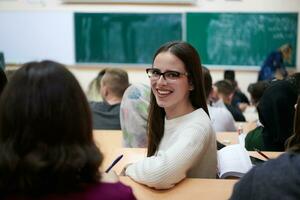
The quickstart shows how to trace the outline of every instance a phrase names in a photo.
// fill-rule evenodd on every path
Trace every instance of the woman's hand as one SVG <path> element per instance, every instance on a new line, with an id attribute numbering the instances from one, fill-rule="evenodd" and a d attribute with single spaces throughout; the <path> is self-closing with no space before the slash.
<path id="1" fill-rule="evenodd" d="M 106 173 L 102 173 L 102 177 L 101 181 L 103 182 L 114 183 L 119 181 L 119 178 L 116 172 L 112 170 L 110 172 Z"/>

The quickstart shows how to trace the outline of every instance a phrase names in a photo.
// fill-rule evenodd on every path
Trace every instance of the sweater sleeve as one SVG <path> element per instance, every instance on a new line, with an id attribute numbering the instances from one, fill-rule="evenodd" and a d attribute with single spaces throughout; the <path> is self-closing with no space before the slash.
<path id="1" fill-rule="evenodd" d="M 180 133 L 180 137 L 165 151 L 158 151 L 157 155 L 152 156 L 133 164 L 128 166 L 125 173 L 130 177 L 136 181 L 143 184 L 159 189 L 165 189 L 173 187 L 177 183 L 186 177 L 187 171 L 191 168 L 193 164 L 205 151 L 211 138 L 210 137 L 212 131 L 211 126 L 203 127 L 197 126 L 196 125 L 185 129 Z"/>

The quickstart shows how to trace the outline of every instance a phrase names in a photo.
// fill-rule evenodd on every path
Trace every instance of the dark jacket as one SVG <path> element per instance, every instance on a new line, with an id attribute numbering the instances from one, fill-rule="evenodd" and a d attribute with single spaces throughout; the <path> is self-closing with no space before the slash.
<path id="1" fill-rule="evenodd" d="M 111 105 L 104 101 L 105 102 L 91 102 L 90 105 L 92 113 L 93 123 L 93 129 L 97 129 L 114 130 L 121 130 L 120 119 L 120 104 L 117 104 Z"/>
<path id="2" fill-rule="evenodd" d="M 255 167 L 249 172 L 236 184 L 234 188 L 233 193 L 230 199 L 235 200 L 241 199 L 242 200 L 272 200 L 277 199 L 292 200 L 296 200 L 300 199 L 300 155 L 293 153 L 285 153 L 278 158 L 273 160 L 268 161 L 261 165 Z"/>

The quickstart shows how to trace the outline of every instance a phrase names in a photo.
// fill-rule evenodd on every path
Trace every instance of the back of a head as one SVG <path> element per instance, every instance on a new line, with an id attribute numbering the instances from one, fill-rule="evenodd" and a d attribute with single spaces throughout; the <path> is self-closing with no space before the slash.
<path id="1" fill-rule="evenodd" d="M 210 72 L 207 67 L 202 66 L 203 78 L 204 82 L 204 86 L 205 90 L 206 98 L 208 98 L 210 93 L 212 89 L 212 78 L 210 74 Z"/>
<path id="2" fill-rule="evenodd" d="M 285 80 L 272 82 L 271 84 L 265 91 L 259 102 L 258 107 L 258 112 L 260 121 L 264 127 L 263 132 L 263 136 L 265 147 L 270 151 L 284 151 L 284 146 L 285 140 L 292 134 L 293 128 L 294 111 L 295 112 L 294 106 L 297 100 L 297 93 L 295 89 L 292 84 Z"/>
<path id="3" fill-rule="evenodd" d="M 41 62 L 31 62 L 26 64 L 17 70 L 6 87 L 0 99 L 0 144 L 1 148 L 0 155 L 0 167 L 2 171 L 0 178 L 0 190 L 3 194 L 7 193 L 42 194 L 52 191 L 63 191 L 72 190 L 83 182 L 95 181 L 99 179 L 98 168 L 101 163 L 102 157 L 93 140 L 91 116 L 88 104 L 85 96 L 79 84 L 73 75 L 61 64 L 51 61 L 43 61 Z M 22 172 L 17 170 L 22 168 Z"/>
<path id="4" fill-rule="evenodd" d="M 126 147 L 143 148 L 147 147 L 147 130 L 148 110 L 150 99 L 150 87 L 146 85 L 142 84 L 133 84 L 127 88 L 123 96 L 120 109 L 120 118 L 121 126 L 123 134 L 123 145 Z"/>
<path id="5" fill-rule="evenodd" d="M 235 81 L 235 71 L 231 70 L 225 70 L 224 73 L 224 79 L 226 80 Z"/>
<path id="6" fill-rule="evenodd" d="M 105 71 L 105 73 L 102 78 L 101 83 L 102 84 L 108 86 L 108 87 L 113 94 L 120 98 L 122 97 L 125 91 L 129 85 L 129 80 L 127 72 L 125 70 L 118 68 L 107 68 Z"/>
<path id="7" fill-rule="evenodd" d="M 248 87 L 247 91 L 250 93 L 252 101 L 253 104 L 257 104 L 262 96 L 264 92 L 270 84 L 270 82 L 268 81 L 258 81 L 258 82 L 250 84 Z"/>
<path id="8" fill-rule="evenodd" d="M 219 80 L 221 81 L 217 81 L 214 85 L 217 87 L 218 93 L 220 93 L 226 96 L 227 96 L 231 95 L 234 91 L 234 87 L 230 81 L 228 80 Z"/>
<path id="9" fill-rule="evenodd" d="M 282 54 L 283 56 L 283 60 L 289 63 L 291 62 L 292 56 L 292 48 L 291 44 L 287 43 L 288 44 L 283 44 L 279 49 L 279 50 Z"/>
<path id="10" fill-rule="evenodd" d="M 280 45 L 280 48 L 279 48 L 281 52 L 287 52 L 292 50 L 292 48 L 291 44 L 287 43 L 285 45 L 284 43 L 281 47 Z"/>
<path id="11" fill-rule="evenodd" d="M 102 69 L 94 79 L 89 83 L 87 92 L 86 94 L 89 101 L 93 101 L 98 102 L 96 101 L 101 101 L 102 99 L 100 92 L 100 89 L 101 85 L 100 85 L 102 77 L 104 76 L 106 69 L 105 67 L 104 69 Z"/>

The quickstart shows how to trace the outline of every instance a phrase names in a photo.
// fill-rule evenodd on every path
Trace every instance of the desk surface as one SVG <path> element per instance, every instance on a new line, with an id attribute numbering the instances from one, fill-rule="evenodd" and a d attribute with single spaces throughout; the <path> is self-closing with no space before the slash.
<path id="1" fill-rule="evenodd" d="M 186 179 L 181 182 L 171 189 L 167 190 L 155 190 L 141 184 L 135 182 L 128 177 L 121 176 L 120 179 L 121 182 L 132 187 L 134 193 L 138 200 L 149 200 L 156 199 L 171 200 L 188 199 L 186 200 L 201 199 L 203 200 L 208 199 L 228 199 L 232 192 L 233 187 L 237 180 L 211 179 Z M 104 170 L 110 165 L 117 156 L 123 154 L 123 158 L 114 166 L 113 170 L 118 174 L 122 171 L 123 167 L 129 163 L 136 162 L 146 157 L 146 148 L 122 148 L 122 135 L 121 131 L 94 131 L 94 136 L 96 143 L 100 148 L 104 155 L 104 160 L 101 169 Z M 262 152 L 271 158 L 275 158 L 283 152 Z M 249 152 L 250 155 L 263 159 L 257 152 Z"/>
<path id="2" fill-rule="evenodd" d="M 155 190 L 135 182 L 128 177 L 121 176 L 120 181 L 129 186 L 132 187 L 133 191 L 135 195 L 138 200 L 188 200 L 199 200 L 197 199 L 205 200 L 209 200 L 216 199 L 220 200 L 224 199 L 224 200 L 229 198 L 232 192 L 233 187 L 237 180 L 211 179 L 186 179 L 177 184 L 175 187 L 167 190 Z"/>
<path id="3" fill-rule="evenodd" d="M 255 122 L 235 122 L 235 125 L 238 131 L 239 128 L 242 128 L 244 134 L 245 132 L 246 134 L 250 131 L 256 128 L 257 127 L 257 123 Z"/>
<path id="4" fill-rule="evenodd" d="M 218 132 L 217 131 L 216 136 L 217 141 L 218 141 L 223 144 L 227 146 L 227 145 L 238 144 L 239 142 L 238 136 L 238 132 Z"/>
<path id="5" fill-rule="evenodd" d="M 263 153 L 268 157 L 271 159 L 275 159 L 276 158 L 285 152 L 277 152 L 265 151 L 261 152 Z M 265 158 L 255 151 L 248 151 L 250 156 L 252 156 L 258 158 L 262 160 L 266 160 Z"/>

